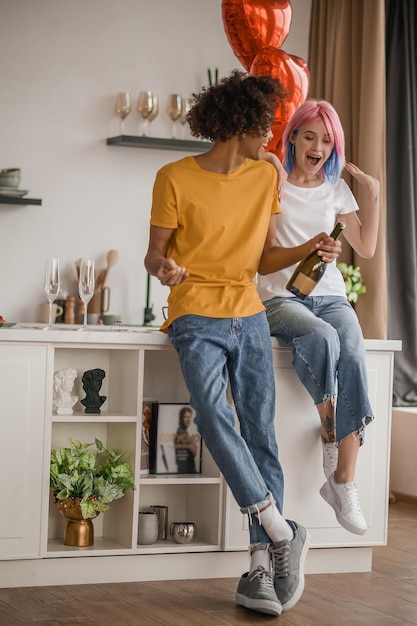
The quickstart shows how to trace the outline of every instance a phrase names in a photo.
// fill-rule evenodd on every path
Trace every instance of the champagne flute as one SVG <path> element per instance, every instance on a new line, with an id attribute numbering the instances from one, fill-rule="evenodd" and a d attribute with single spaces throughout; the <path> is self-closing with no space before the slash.
<path id="1" fill-rule="evenodd" d="M 176 121 L 180 118 L 182 111 L 182 99 L 180 94 L 169 94 L 167 108 L 167 112 L 170 117 L 172 121 L 172 138 L 176 139 Z"/>
<path id="2" fill-rule="evenodd" d="M 116 100 L 116 113 L 121 120 L 121 135 L 123 135 L 125 130 L 125 120 L 131 110 L 131 101 L 129 92 L 118 92 Z"/>
<path id="3" fill-rule="evenodd" d="M 149 125 L 149 117 L 153 110 L 155 101 L 157 107 L 157 96 L 154 96 L 153 91 L 140 91 L 137 104 L 137 110 L 144 120 L 142 134 L 142 136 L 147 136 L 147 129 Z"/>
<path id="4" fill-rule="evenodd" d="M 187 122 L 186 117 L 187 113 L 190 111 L 191 107 L 191 99 L 182 98 L 182 111 L 179 120 L 182 125 L 182 139 L 186 138 L 185 137 L 185 126 Z"/>
<path id="5" fill-rule="evenodd" d="M 148 136 L 151 136 L 151 123 L 157 116 L 159 112 L 158 100 L 158 96 L 154 94 L 152 96 L 152 110 L 148 116 L 146 122 L 144 122 L 148 124 Z"/>
<path id="6" fill-rule="evenodd" d="M 53 308 L 52 306 L 60 290 L 60 281 L 59 258 L 47 258 L 45 266 L 45 277 L 44 288 L 49 304 L 49 324 L 43 329 L 48 330 L 53 329 L 52 316 L 53 318 Z"/>
<path id="7" fill-rule="evenodd" d="M 79 295 L 84 305 L 84 324 L 77 330 L 87 330 L 87 310 L 89 301 L 91 300 L 94 294 L 95 285 L 94 260 L 82 260 L 80 268 L 79 281 L 78 285 Z"/>

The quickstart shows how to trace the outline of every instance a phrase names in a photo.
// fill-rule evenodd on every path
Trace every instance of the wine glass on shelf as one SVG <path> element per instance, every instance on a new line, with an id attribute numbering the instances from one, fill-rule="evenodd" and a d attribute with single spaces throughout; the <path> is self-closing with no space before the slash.
<path id="1" fill-rule="evenodd" d="M 172 138 L 176 139 L 176 121 L 180 118 L 182 111 L 182 98 L 180 94 L 169 94 L 168 99 L 167 108 L 167 112 L 172 121 Z"/>
<path id="2" fill-rule="evenodd" d="M 57 297 L 60 289 L 60 279 L 59 258 L 47 258 L 45 266 L 45 277 L 44 288 L 49 304 L 49 324 L 43 329 L 48 330 L 54 329 L 52 321 L 53 315 L 53 303 Z"/>
<path id="3" fill-rule="evenodd" d="M 77 330 L 87 330 L 87 314 L 88 304 L 94 295 L 95 283 L 94 264 L 94 260 L 87 259 L 89 260 L 82 260 L 81 262 L 78 286 L 79 294 L 80 298 L 84 304 L 84 324 Z"/>
<path id="4" fill-rule="evenodd" d="M 144 122 L 148 124 L 148 136 L 151 136 L 151 123 L 157 116 L 159 112 L 158 100 L 158 96 L 154 94 L 152 96 L 152 110 L 148 116 L 146 121 Z"/>
<path id="5" fill-rule="evenodd" d="M 151 91 L 140 91 L 137 104 L 137 110 L 139 114 L 140 114 L 144 121 L 143 123 L 142 136 L 147 136 L 147 131 L 151 121 L 155 118 L 158 113 L 158 99 L 156 95 Z M 153 111 L 156 113 L 152 116 Z"/>
<path id="6" fill-rule="evenodd" d="M 183 98 L 182 99 L 182 111 L 179 120 L 182 125 L 182 139 L 186 138 L 185 137 L 185 131 L 187 122 L 186 117 L 187 113 L 190 111 L 191 107 L 191 99 Z"/>
<path id="7" fill-rule="evenodd" d="M 131 101 L 129 92 L 118 92 L 116 99 L 116 113 L 121 120 L 121 135 L 123 135 L 125 130 L 125 119 L 129 114 L 131 110 Z"/>

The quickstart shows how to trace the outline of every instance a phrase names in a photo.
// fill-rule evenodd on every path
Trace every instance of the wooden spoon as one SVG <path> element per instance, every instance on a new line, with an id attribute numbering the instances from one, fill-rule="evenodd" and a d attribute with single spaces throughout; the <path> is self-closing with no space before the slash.
<path id="1" fill-rule="evenodd" d="M 103 271 L 99 277 L 98 284 L 99 282 L 99 287 L 103 288 L 105 286 L 105 282 L 109 271 L 112 266 L 115 265 L 119 258 L 119 254 L 118 251 L 114 250 L 110 250 L 107 254 L 107 266 L 104 271 Z"/>

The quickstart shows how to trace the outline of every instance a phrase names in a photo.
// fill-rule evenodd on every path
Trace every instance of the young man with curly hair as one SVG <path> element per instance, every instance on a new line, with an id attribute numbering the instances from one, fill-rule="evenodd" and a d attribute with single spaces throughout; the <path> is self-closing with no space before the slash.
<path id="1" fill-rule="evenodd" d="M 170 288 L 168 317 L 160 330 L 167 332 L 178 354 L 199 431 L 231 490 L 243 514 L 249 515 L 250 567 L 240 580 L 236 594 L 236 603 L 273 616 L 294 606 L 301 596 L 304 588 L 304 564 L 309 542 L 307 529 L 282 517 L 283 491 L 283 472 L 279 461 L 274 424 L 275 414 L 275 390 L 270 333 L 263 306 L 257 294 L 255 278 L 268 232 L 275 232 L 275 216 L 279 211 L 277 169 L 265 160 L 264 146 L 272 136 L 270 127 L 281 92 L 280 84 L 270 76 L 253 77 L 234 70 L 229 77 L 195 95 L 187 120 L 194 136 L 210 139 L 214 144 L 206 153 L 183 158 L 160 169 L 154 182 L 149 245 L 145 260 L 146 270 Z M 294 251 L 283 251 L 285 264 L 293 263 L 318 247 L 323 238 L 322 233 Z M 234 407 L 228 402 L 227 391 L 230 386 Z M 240 428 L 236 430 L 236 415 Z"/>

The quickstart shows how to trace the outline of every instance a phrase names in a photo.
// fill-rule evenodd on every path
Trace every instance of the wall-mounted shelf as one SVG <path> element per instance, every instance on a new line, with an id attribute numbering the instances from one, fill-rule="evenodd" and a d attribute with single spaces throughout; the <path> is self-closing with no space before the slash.
<path id="1" fill-rule="evenodd" d="M 115 145 L 123 147 L 131 147 L 157 149 L 172 150 L 192 152 L 196 152 L 207 151 L 212 145 L 212 143 L 208 141 L 186 140 L 161 138 L 156 138 L 144 136 L 121 135 L 109 138 L 106 141 L 107 145 Z"/>
<path id="2" fill-rule="evenodd" d="M 33 198 L 21 197 L 2 195 L 0 195 L 0 204 L 19 205 L 41 205 L 43 200 Z"/>

